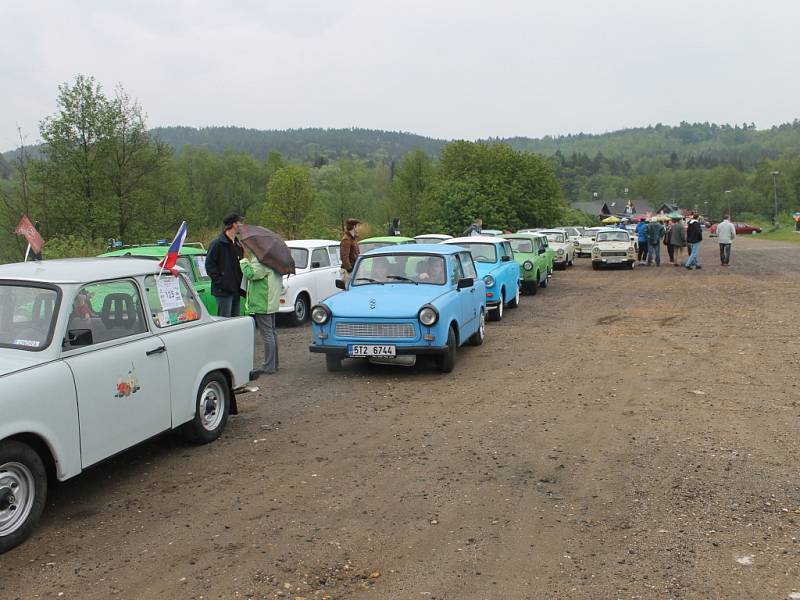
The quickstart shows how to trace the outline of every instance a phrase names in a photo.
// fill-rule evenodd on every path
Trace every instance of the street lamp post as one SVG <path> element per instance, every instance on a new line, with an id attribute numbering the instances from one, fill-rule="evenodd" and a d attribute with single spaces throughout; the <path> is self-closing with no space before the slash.
<path id="1" fill-rule="evenodd" d="M 727 199 L 727 213 L 730 219 L 731 218 L 732 218 L 731 210 L 730 199 L 731 190 L 725 190 L 724 192 L 725 196 Z"/>
<path id="2" fill-rule="evenodd" d="M 776 170 L 771 172 L 772 177 L 773 175 L 774 197 L 774 223 L 776 227 L 778 223 L 778 210 L 777 187 L 777 176 L 781 173 Z"/>

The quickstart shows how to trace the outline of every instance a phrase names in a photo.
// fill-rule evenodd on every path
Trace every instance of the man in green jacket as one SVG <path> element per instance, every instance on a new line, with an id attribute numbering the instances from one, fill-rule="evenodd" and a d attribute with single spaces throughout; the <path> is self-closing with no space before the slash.
<path id="1" fill-rule="evenodd" d="M 276 271 L 260 263 L 252 254 L 249 259 L 241 259 L 240 264 L 243 276 L 248 281 L 245 305 L 246 313 L 254 318 L 264 344 L 264 361 L 258 371 L 262 374 L 275 374 L 279 368 L 276 317 L 279 308 L 280 298 L 282 291 L 282 278 Z"/>

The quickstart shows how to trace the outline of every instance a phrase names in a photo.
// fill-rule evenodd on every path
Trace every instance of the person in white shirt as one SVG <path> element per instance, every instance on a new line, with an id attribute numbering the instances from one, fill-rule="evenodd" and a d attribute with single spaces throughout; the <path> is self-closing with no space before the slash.
<path id="1" fill-rule="evenodd" d="M 726 214 L 723 221 L 717 225 L 716 234 L 717 232 L 720 254 L 721 265 L 724 267 L 729 266 L 732 243 L 736 236 L 735 226 L 730 221 L 730 217 Z"/>

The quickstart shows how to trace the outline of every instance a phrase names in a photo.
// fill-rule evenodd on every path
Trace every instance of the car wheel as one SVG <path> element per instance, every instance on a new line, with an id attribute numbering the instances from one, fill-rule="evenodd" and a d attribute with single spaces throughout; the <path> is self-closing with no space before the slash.
<path id="1" fill-rule="evenodd" d="M 636 261 L 630 261 L 629 263 L 629 267 L 632 271 L 634 269 L 636 265 Z"/>
<path id="2" fill-rule="evenodd" d="M 294 311 L 290 317 L 291 324 L 294 326 L 299 326 L 303 324 L 308 320 L 309 314 L 309 298 L 303 293 L 297 295 L 294 305 Z"/>
<path id="3" fill-rule="evenodd" d="M 342 360 L 338 357 L 330 354 L 326 354 L 326 368 L 328 372 L 340 372 L 342 369 Z"/>
<path id="4" fill-rule="evenodd" d="M 521 293 L 520 288 L 518 285 L 517 290 L 514 299 L 509 302 L 509 308 L 517 308 L 519 305 Z"/>
<path id="5" fill-rule="evenodd" d="M 570 267 L 574 265 L 574 255 L 573 258 L 569 259 L 567 265 L 570 266 Z"/>
<path id="6" fill-rule="evenodd" d="M 230 409 L 231 393 L 227 380 L 222 373 L 216 371 L 206 375 L 199 386 L 196 399 L 196 408 L 194 418 L 182 426 L 182 432 L 187 439 L 195 444 L 208 443 L 215 440 L 220 436 L 226 425 Z"/>
<path id="7" fill-rule="evenodd" d="M 538 290 L 539 284 L 539 273 L 537 272 L 535 277 L 534 280 L 528 283 L 528 290 L 531 295 L 536 295 Z"/>
<path id="8" fill-rule="evenodd" d="M 594 262 L 592 264 L 592 269 L 594 270 L 598 270 L 600 269 L 600 265 Z"/>
<path id="9" fill-rule="evenodd" d="M 500 321 L 503 319 L 504 311 L 504 297 L 501 292 L 501 300 L 496 309 L 490 313 L 490 319 L 493 321 Z"/>
<path id="10" fill-rule="evenodd" d="M 539 283 L 539 287 L 542 288 L 547 288 L 548 284 L 548 274 L 547 272 L 542 282 Z"/>
<path id="11" fill-rule="evenodd" d="M 752 236 L 753 235 L 755 235 L 759 232 L 755 230 L 754 230 L 750 232 Z"/>
<path id="12" fill-rule="evenodd" d="M 455 365 L 457 348 L 456 334 L 451 325 L 448 331 L 447 346 L 446 350 L 441 356 L 437 357 L 438 366 L 442 373 L 450 373 L 453 369 Z"/>
<path id="13" fill-rule="evenodd" d="M 479 319 L 479 327 L 477 331 L 470 337 L 469 341 L 470 345 L 475 346 L 479 346 L 483 344 L 485 337 L 485 312 L 481 311 Z"/>
<path id="14" fill-rule="evenodd" d="M 35 527 L 44 509 L 47 492 L 47 477 L 44 465 L 38 453 L 26 444 L 13 440 L 8 440 L 0 443 L 0 554 L 12 549 L 27 539 Z"/>

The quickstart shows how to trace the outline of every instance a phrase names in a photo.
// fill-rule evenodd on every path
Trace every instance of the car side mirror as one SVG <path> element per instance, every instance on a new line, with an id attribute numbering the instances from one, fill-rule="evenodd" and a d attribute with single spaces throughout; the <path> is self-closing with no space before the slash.
<path id="1" fill-rule="evenodd" d="M 93 345 L 93 338 L 92 331 L 89 329 L 73 329 L 68 331 L 66 341 L 69 347 L 76 347 Z"/>
<path id="2" fill-rule="evenodd" d="M 457 284 L 457 289 L 463 289 L 472 287 L 474 284 L 474 279 L 472 278 L 460 278 Z"/>
<path id="3" fill-rule="evenodd" d="M 544 254 L 546 252 L 546 248 L 543 247 L 538 250 L 538 254 Z"/>
<path id="4" fill-rule="evenodd" d="M 319 262 L 312 262 L 311 264 L 311 268 L 313 269 L 317 269 L 321 267 L 321 263 Z"/>
<path id="5" fill-rule="evenodd" d="M 339 289 L 343 290 L 347 289 L 344 281 L 338 278 L 335 282 L 335 287 Z"/>
<path id="6" fill-rule="evenodd" d="M 501 257 L 501 261 L 503 262 L 507 262 L 511 261 L 512 257 L 507 255 L 505 255 Z"/>

